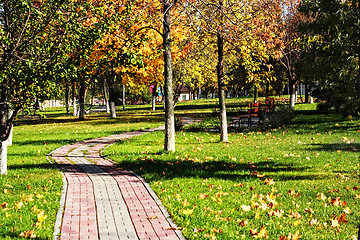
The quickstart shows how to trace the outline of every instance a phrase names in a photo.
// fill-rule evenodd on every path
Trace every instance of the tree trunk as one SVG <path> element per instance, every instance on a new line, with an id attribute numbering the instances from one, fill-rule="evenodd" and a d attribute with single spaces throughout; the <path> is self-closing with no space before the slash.
<path id="1" fill-rule="evenodd" d="M 295 108 L 296 96 L 296 86 L 294 81 L 291 81 L 289 84 L 289 89 L 290 93 L 289 91 L 290 97 L 290 106 L 291 108 Z"/>
<path id="2" fill-rule="evenodd" d="M 70 114 L 70 105 L 69 107 L 70 103 L 70 88 L 68 84 L 66 84 L 65 95 L 66 112 L 68 114 Z"/>
<path id="3" fill-rule="evenodd" d="M 104 78 L 103 81 L 103 90 L 104 98 L 106 109 L 106 113 L 110 113 L 110 110 L 108 98 L 107 83 L 106 78 Z"/>
<path id="4" fill-rule="evenodd" d="M 309 103 L 309 85 L 307 81 L 305 81 L 305 103 Z"/>
<path id="5" fill-rule="evenodd" d="M 7 145 L 10 146 L 12 145 L 13 133 L 13 124 L 11 124 L 10 128 L 10 132 L 9 136 L 7 140 Z M 7 111 L 7 119 L 10 119 L 14 112 L 13 110 L 9 109 Z"/>
<path id="6" fill-rule="evenodd" d="M 0 174 L 2 175 L 6 175 L 7 173 L 7 141 L 5 140 L 0 142 Z"/>
<path id="7" fill-rule="evenodd" d="M 85 102 L 87 89 L 85 85 L 85 82 L 81 81 L 80 83 L 79 98 L 79 120 L 84 120 L 85 118 Z"/>
<path id="8" fill-rule="evenodd" d="M 165 151 L 175 151 L 175 125 L 174 110 L 173 91 L 172 87 L 173 83 L 172 61 L 171 50 L 170 17 L 171 4 L 170 0 L 163 0 L 163 10 L 164 14 L 163 25 L 163 36 L 164 58 L 164 75 L 165 81 L 164 85 L 165 103 L 165 142 L 164 147 Z"/>
<path id="9" fill-rule="evenodd" d="M 151 104 L 151 110 L 154 111 L 156 110 L 156 95 L 153 94 L 153 98 Z"/>
<path id="10" fill-rule="evenodd" d="M 253 102 L 256 103 L 258 102 L 258 92 L 257 87 L 258 86 L 254 85 L 254 98 Z"/>
<path id="11" fill-rule="evenodd" d="M 112 118 L 116 118 L 116 113 L 115 96 L 115 83 L 113 78 L 112 80 L 108 81 L 109 87 L 109 101 L 110 113 L 110 117 Z"/>
<path id="12" fill-rule="evenodd" d="M 74 81 L 72 88 L 74 89 L 72 89 L 73 93 L 72 91 L 73 94 L 72 96 L 73 104 L 73 116 L 77 116 L 77 111 L 76 96 L 76 84 Z"/>
<path id="13" fill-rule="evenodd" d="M 223 66 L 224 60 L 223 61 L 224 47 L 224 41 L 223 37 L 219 32 L 217 36 L 218 58 L 217 70 L 218 86 L 220 114 L 220 139 L 223 143 L 228 141 L 227 117 L 226 116 L 225 91 L 224 74 Z"/>
<path id="14" fill-rule="evenodd" d="M 125 110 L 126 102 L 126 90 L 125 92 L 126 88 L 125 90 L 125 85 L 122 86 L 123 90 L 122 88 L 123 92 L 122 90 L 122 100 L 123 110 Z"/>

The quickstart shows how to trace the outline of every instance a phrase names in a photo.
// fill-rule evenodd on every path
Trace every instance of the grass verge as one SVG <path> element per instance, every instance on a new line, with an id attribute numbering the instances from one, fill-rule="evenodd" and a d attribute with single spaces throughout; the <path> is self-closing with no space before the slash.
<path id="1" fill-rule="evenodd" d="M 360 150 L 360 120 L 345 120 L 336 114 L 319 114 L 311 105 L 299 105 L 294 122 L 284 128 L 273 129 L 265 132 L 257 131 L 230 134 L 228 143 L 220 143 L 218 134 L 202 132 L 192 133 L 179 131 L 176 135 L 177 149 L 176 153 L 166 153 L 162 151 L 163 133 L 154 133 L 127 140 L 112 146 L 104 152 L 107 156 L 115 160 L 124 168 L 130 169 L 142 175 L 159 196 L 176 223 L 183 228 L 183 233 L 187 239 L 209 238 L 214 239 L 248 239 L 257 238 L 280 239 L 321 239 L 357 239 L 360 214 L 359 164 Z"/>
<path id="2" fill-rule="evenodd" d="M 52 239 L 62 186 L 62 174 L 46 160 L 46 155 L 58 147 L 78 141 L 116 134 L 123 132 L 144 129 L 160 125 L 161 116 L 149 116 L 146 110 L 137 110 L 135 115 L 128 111 L 120 112 L 118 119 L 111 119 L 102 113 L 94 114 L 88 117 L 83 121 L 78 121 L 75 117 L 66 116 L 64 110 L 60 108 L 53 108 L 40 113 L 46 118 L 40 119 L 18 119 L 14 130 L 13 145 L 8 147 L 8 175 L 0 177 L 0 239 L 14 239 L 35 237 L 41 239 Z"/>

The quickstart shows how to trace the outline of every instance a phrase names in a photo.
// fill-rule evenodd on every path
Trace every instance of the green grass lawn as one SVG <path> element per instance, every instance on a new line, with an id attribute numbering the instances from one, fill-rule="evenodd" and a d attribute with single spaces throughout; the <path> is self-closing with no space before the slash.
<path id="1" fill-rule="evenodd" d="M 230 133 L 229 143 L 219 143 L 219 134 L 203 132 L 180 132 L 176 134 L 176 153 L 163 153 L 163 133 L 155 133 L 124 141 L 109 148 L 104 152 L 107 156 L 117 161 L 122 167 L 133 170 L 143 176 L 159 196 L 176 223 L 183 228 L 183 233 L 187 239 L 250 239 L 254 238 L 285 239 L 295 239 L 300 235 L 305 239 L 351 239 L 358 234 L 358 227 L 360 220 L 359 158 L 360 154 L 360 120 L 345 120 L 336 114 L 321 114 L 314 110 L 314 105 L 298 105 L 295 119 L 292 124 L 285 127 L 264 132 L 254 131 L 243 133 Z"/>
<path id="2" fill-rule="evenodd" d="M 254 131 L 239 133 L 229 133 L 229 143 L 220 143 L 218 133 L 196 132 L 176 132 L 176 153 L 165 153 L 163 149 L 164 135 L 161 131 L 121 142 L 107 149 L 105 154 L 118 162 L 122 167 L 133 170 L 145 178 L 161 199 L 176 223 L 183 228 L 183 232 L 187 239 L 237 239 L 249 239 L 269 236 L 269 239 L 288 239 L 295 239 L 296 231 L 304 239 L 351 239 L 357 232 L 360 216 L 359 202 L 360 198 L 359 179 L 360 119 L 345 120 L 336 114 L 321 114 L 314 110 L 314 105 L 298 105 L 295 120 L 289 126 L 264 132 Z M 82 140 L 146 128 L 159 126 L 163 121 L 163 110 L 160 105 L 155 112 L 149 111 L 150 106 L 130 106 L 124 111 L 118 111 L 118 119 L 111 119 L 102 113 L 87 116 L 85 121 L 79 121 L 73 117 L 65 116 L 63 109 L 49 109 L 41 114 L 45 119 L 18 119 L 14 131 L 14 144 L 8 148 L 8 160 L 9 170 L 7 176 L 0 176 L 0 239 L 14 239 L 33 234 L 42 239 L 51 239 L 62 186 L 62 176 L 55 167 L 48 163 L 45 156 L 60 146 Z M 175 115 L 191 116 L 207 118 L 212 116 L 217 99 L 178 103 Z M 229 99 L 227 103 L 231 108 L 238 108 L 252 99 Z"/>
<path id="3" fill-rule="evenodd" d="M 34 235 L 41 239 L 53 239 L 53 233 L 62 187 L 62 174 L 46 160 L 46 155 L 58 147 L 78 141 L 88 139 L 158 126 L 162 118 L 158 116 L 149 116 L 145 110 L 130 115 L 131 112 L 119 112 L 119 119 L 111 119 L 101 113 L 87 117 L 85 121 L 79 121 L 75 118 L 64 116 L 64 109 L 49 109 L 41 113 L 46 119 L 23 120 L 19 119 L 14 129 L 13 145 L 8 147 L 8 176 L 0 176 L 0 239 L 14 239 Z"/>

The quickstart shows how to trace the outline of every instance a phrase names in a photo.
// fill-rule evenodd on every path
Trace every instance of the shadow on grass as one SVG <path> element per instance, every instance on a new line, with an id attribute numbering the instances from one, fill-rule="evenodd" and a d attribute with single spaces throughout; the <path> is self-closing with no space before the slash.
<path id="1" fill-rule="evenodd" d="M 35 169 L 55 169 L 56 167 L 56 165 L 50 163 L 47 163 L 43 164 L 25 164 L 13 165 L 9 165 L 8 168 L 10 170 L 17 170 L 24 169 L 28 170 Z"/>
<path id="2" fill-rule="evenodd" d="M 335 152 L 341 150 L 339 151 L 350 152 L 360 152 L 360 143 L 348 143 L 350 144 L 344 143 L 334 143 L 332 144 L 313 144 L 311 145 L 316 147 L 315 148 L 311 148 L 311 150 L 324 151 Z"/>
<path id="3" fill-rule="evenodd" d="M 302 173 L 310 168 L 304 167 L 299 167 L 291 163 L 285 165 L 280 163 L 267 161 L 256 163 L 256 165 L 251 165 L 244 163 L 234 163 L 223 161 L 216 161 L 206 162 L 186 160 L 170 161 L 156 160 L 156 158 L 149 158 L 145 157 L 142 159 L 121 161 L 118 166 L 125 169 L 131 170 L 144 177 L 148 180 L 155 181 L 162 179 L 185 178 L 199 177 L 200 178 L 215 178 L 227 180 L 239 181 L 249 179 L 263 179 L 257 175 L 262 173 L 269 177 L 273 173 L 277 173 L 276 181 L 301 180 L 329 179 L 332 177 L 318 174 L 304 174 Z"/>

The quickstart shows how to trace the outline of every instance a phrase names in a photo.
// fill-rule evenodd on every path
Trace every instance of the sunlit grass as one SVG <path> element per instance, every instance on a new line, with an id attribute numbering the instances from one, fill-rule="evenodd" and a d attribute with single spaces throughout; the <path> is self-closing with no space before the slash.
<path id="1" fill-rule="evenodd" d="M 111 119 L 102 113 L 89 116 L 87 116 L 85 121 L 78 121 L 75 117 L 69 116 L 64 116 L 64 109 L 47 109 L 42 113 L 47 117 L 43 119 L 23 120 L 19 118 L 14 129 L 13 145 L 8 148 L 8 176 L 0 176 L 0 239 L 14 239 L 29 235 L 34 231 L 33 236 L 43 239 L 52 239 L 56 214 L 59 207 L 59 202 L 62 186 L 62 175 L 56 168 L 47 161 L 46 155 L 58 147 L 78 141 L 130 131 L 145 129 L 161 125 L 161 116 L 148 116 L 141 114 L 137 116 L 132 116 L 125 112 L 119 112 L 119 118 L 115 119 Z"/>
<path id="2" fill-rule="evenodd" d="M 282 236 L 296 235 L 296 231 L 304 239 L 350 239 L 357 234 L 360 216 L 359 162 L 360 150 L 360 120 L 346 121 L 336 114 L 318 114 L 311 105 L 298 105 L 297 114 L 293 124 L 264 132 L 253 131 L 245 133 L 234 133 L 229 136 L 229 143 L 220 143 L 218 134 L 202 132 L 198 133 L 180 132 L 176 134 L 177 149 L 176 153 L 164 153 L 162 149 L 163 137 L 162 133 L 155 133 L 122 142 L 107 149 L 105 154 L 119 163 L 122 167 L 130 169 L 142 175 L 160 197 L 176 223 L 182 227 L 184 235 L 189 239 L 209 238 L 224 239 L 249 239 L 266 234 L 271 239 L 278 239 Z"/>

